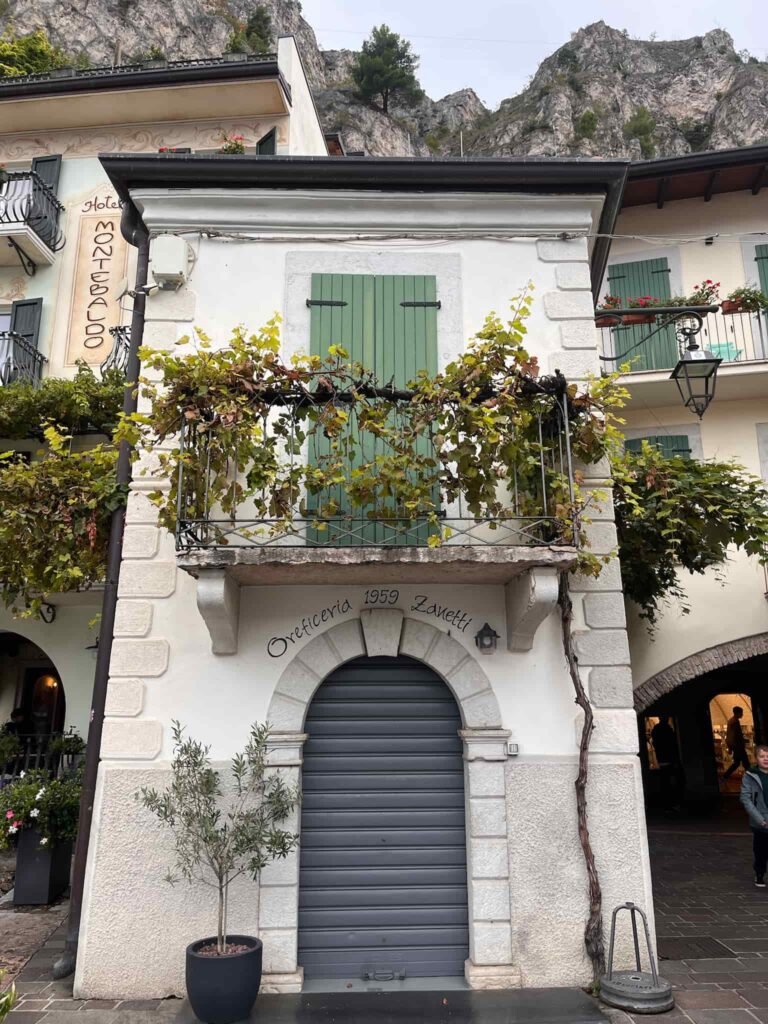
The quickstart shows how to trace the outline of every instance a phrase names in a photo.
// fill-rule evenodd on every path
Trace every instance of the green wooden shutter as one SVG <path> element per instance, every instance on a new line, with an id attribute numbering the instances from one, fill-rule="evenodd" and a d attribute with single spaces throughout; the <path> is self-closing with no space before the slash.
<path id="1" fill-rule="evenodd" d="M 43 302 L 42 298 L 34 298 L 14 301 L 12 305 L 10 330 L 24 337 L 32 348 L 37 349 Z"/>
<path id="2" fill-rule="evenodd" d="M 349 352 L 350 359 L 372 369 L 379 383 L 404 387 L 423 369 L 434 374 L 437 369 L 437 311 L 436 302 L 437 288 L 435 276 L 383 276 L 314 274 L 312 278 L 310 353 L 325 358 L 331 344 L 339 344 Z M 337 542 L 342 546 L 381 543 L 391 537 L 392 531 L 372 523 L 353 537 L 340 537 Z M 328 440 L 320 436 L 311 438 L 309 457 L 314 461 L 328 454 L 330 447 Z M 341 487 L 324 499 L 320 503 L 333 499 L 344 513 L 354 513 L 356 517 L 364 517 L 366 510 L 351 510 Z M 375 456 L 375 447 L 359 453 L 366 462 Z M 412 531 L 403 543 L 416 543 L 416 534 Z M 317 536 L 316 541 L 327 543 L 327 534 Z M 325 305 L 316 303 L 344 303 L 344 305 Z M 310 508 L 316 509 L 319 505 L 310 501 Z M 426 541 L 419 534 L 418 542 Z"/>
<path id="3" fill-rule="evenodd" d="M 657 325 L 645 326 L 623 326 L 613 329 L 617 357 L 626 354 L 633 370 L 667 369 L 675 366 L 678 359 L 678 346 L 673 328 L 665 328 L 648 341 L 631 351 L 632 347 L 656 329 Z M 607 280 L 609 293 L 625 300 L 642 297 L 648 295 L 658 299 L 671 298 L 670 276 L 668 260 L 664 257 L 654 259 L 609 265 Z"/>
<path id="4" fill-rule="evenodd" d="M 643 438 L 625 439 L 625 449 L 636 452 L 641 451 L 643 440 L 659 449 L 665 458 L 675 457 L 690 458 L 691 454 L 690 441 L 688 435 L 650 435 Z"/>
<path id="5" fill-rule="evenodd" d="M 759 285 L 764 294 L 768 295 L 768 244 L 756 245 L 755 254 L 755 259 L 757 267 Z"/>
<path id="6" fill-rule="evenodd" d="M 256 143 L 256 151 L 259 156 L 276 155 L 276 129 L 273 128 Z"/>

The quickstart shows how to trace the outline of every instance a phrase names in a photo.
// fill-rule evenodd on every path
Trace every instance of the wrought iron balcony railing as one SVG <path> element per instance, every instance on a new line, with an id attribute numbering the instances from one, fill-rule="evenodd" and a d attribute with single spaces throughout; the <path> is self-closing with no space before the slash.
<path id="1" fill-rule="evenodd" d="M 697 338 L 698 344 L 728 364 L 768 360 L 768 317 L 764 311 L 723 314 L 717 307 L 691 307 L 661 309 L 653 307 L 596 313 L 596 325 L 600 328 L 603 359 L 609 368 L 614 368 L 624 362 L 630 363 L 631 372 L 673 369 L 679 358 L 679 331 L 682 326 L 694 324 L 694 311 L 702 317 L 702 326 Z M 645 318 L 647 322 L 637 322 Z"/>
<path id="2" fill-rule="evenodd" d="M 563 521 L 563 504 L 570 506 L 574 497 L 572 461 L 566 395 L 552 395 L 550 405 L 539 413 L 535 421 L 537 459 L 533 465 L 530 458 L 519 466 L 505 467 L 508 477 L 498 493 L 500 512 L 477 516 L 468 511 L 464 497 L 449 501 L 441 491 L 437 469 L 432 487 L 433 514 L 410 514 L 383 495 L 374 497 L 370 506 L 355 508 L 345 494 L 344 484 L 318 493 L 296 495 L 295 514 L 287 519 L 274 519 L 253 510 L 270 506 L 269 494 L 248 492 L 249 467 L 234 444 L 227 454 L 227 487 L 231 489 L 233 510 L 224 515 L 212 494 L 212 481 L 215 475 L 221 496 L 220 470 L 212 471 L 210 455 L 206 458 L 206 426 L 185 421 L 180 438 L 176 549 L 187 552 L 223 548 L 330 548 L 433 547 L 439 541 L 444 546 L 490 546 L 567 547 L 576 544 L 576 523 Z M 296 434 L 305 435 L 307 426 L 293 410 L 287 430 L 283 419 L 279 433 L 280 460 L 290 467 L 296 460 L 305 465 L 315 444 L 322 448 L 322 438 L 311 438 L 302 445 Z M 359 464 L 359 455 L 353 451 L 344 470 L 344 479 L 350 480 Z M 263 427 L 266 436 L 273 425 L 267 416 Z M 194 450 L 196 456 L 188 464 L 185 455 Z M 375 450 L 364 453 L 369 460 L 376 457 Z"/>
<path id="3" fill-rule="evenodd" d="M 0 185 L 0 229 L 12 225 L 27 225 L 52 252 L 60 250 L 66 241 L 58 223 L 63 207 L 53 192 L 35 171 L 9 172 Z"/>
<path id="4" fill-rule="evenodd" d="M 35 386 L 41 384 L 43 365 L 47 360 L 27 339 L 16 332 L 0 332 L 0 386 L 6 386 L 17 381 L 25 381 Z"/>
<path id="5" fill-rule="evenodd" d="M 122 325 L 108 329 L 113 341 L 112 349 L 100 366 L 102 374 L 111 370 L 117 370 L 122 373 L 126 372 L 130 347 L 130 326 Z"/>

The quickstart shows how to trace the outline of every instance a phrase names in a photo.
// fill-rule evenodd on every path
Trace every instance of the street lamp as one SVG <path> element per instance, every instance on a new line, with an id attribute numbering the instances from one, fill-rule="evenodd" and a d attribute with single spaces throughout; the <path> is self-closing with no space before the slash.
<path id="1" fill-rule="evenodd" d="M 715 356 L 710 352 L 702 349 L 696 344 L 693 335 L 688 334 L 688 348 L 681 352 L 680 358 L 670 377 L 675 381 L 684 404 L 701 419 L 715 395 L 715 391 L 717 371 L 722 359 Z"/>

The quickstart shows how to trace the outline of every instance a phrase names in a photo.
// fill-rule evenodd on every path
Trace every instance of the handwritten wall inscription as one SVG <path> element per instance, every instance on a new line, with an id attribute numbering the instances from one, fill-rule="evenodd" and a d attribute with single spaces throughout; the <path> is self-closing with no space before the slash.
<path id="1" fill-rule="evenodd" d="M 267 652 L 271 658 L 280 658 L 300 640 L 310 636 L 323 625 L 330 623 L 352 610 L 352 603 L 347 598 L 341 598 L 334 603 L 306 616 L 287 634 L 280 636 L 274 636 L 267 642 Z"/>
<path id="2" fill-rule="evenodd" d="M 115 295 L 116 286 L 125 275 L 127 256 L 127 244 L 120 233 L 120 206 L 112 196 L 96 196 L 83 204 L 79 223 L 66 363 L 70 365 L 81 359 L 94 365 L 103 362 L 112 347 L 112 337 L 108 330 L 120 323 L 119 301 Z"/>

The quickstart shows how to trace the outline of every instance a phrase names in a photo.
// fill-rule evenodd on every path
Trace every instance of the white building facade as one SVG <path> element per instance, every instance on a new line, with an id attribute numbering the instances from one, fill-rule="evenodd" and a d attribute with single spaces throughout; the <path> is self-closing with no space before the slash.
<path id="1" fill-rule="evenodd" d="M 367 971 L 404 972 L 408 978 L 461 974 L 475 988 L 583 984 L 591 975 L 582 940 L 588 909 L 586 874 L 578 840 L 574 791 L 581 722 L 563 652 L 556 575 L 573 563 L 573 550 L 446 546 L 432 549 L 278 547 L 254 554 L 180 544 L 159 526 L 147 493 L 158 484 L 136 467 L 129 503 L 97 794 L 89 852 L 75 991 L 81 997 L 157 997 L 183 992 L 183 948 L 211 930 L 213 904 L 206 890 L 171 888 L 163 882 L 171 844 L 133 799 L 141 785 L 162 785 L 167 775 L 176 718 L 223 763 L 242 747 L 254 720 L 272 723 L 273 760 L 304 793 L 292 825 L 301 833 L 301 850 L 265 870 L 259 884 L 240 883 L 230 902 L 230 929 L 263 938 L 266 991 L 299 991 L 306 979 L 357 979 Z M 115 155 L 103 162 L 122 200 L 133 203 L 152 237 L 179 236 L 195 249 L 194 265 L 179 290 L 156 293 L 147 302 L 144 344 L 168 349 L 197 325 L 221 346 L 236 323 L 254 329 L 281 313 L 283 356 L 309 351 L 316 281 L 358 277 L 432 282 L 435 366 L 445 367 L 494 309 L 502 315 L 529 279 L 536 288 L 528 338 L 543 369 L 581 382 L 599 370 L 591 281 L 601 278 L 606 251 L 587 237 L 611 228 L 625 165 L 569 162 L 269 161 L 185 161 Z M 590 826 L 607 909 L 631 899 L 653 914 L 628 646 L 619 568 L 612 560 L 598 579 L 573 578 L 576 647 L 597 720 L 590 755 Z M 348 757 L 348 769 L 332 766 L 353 804 L 317 801 L 327 755 Z M 617 542 L 609 503 L 589 527 L 594 552 L 610 554 Z M 385 757 L 381 794 L 355 787 L 373 750 Z M 480 656 L 474 636 L 487 622 L 500 637 L 492 656 Z M 607 489 L 604 467 L 585 467 L 585 488 Z M 397 718 L 389 733 L 377 732 L 378 700 Z M 445 765 L 447 796 L 425 777 Z M 327 710 L 349 701 L 348 720 Z"/>

